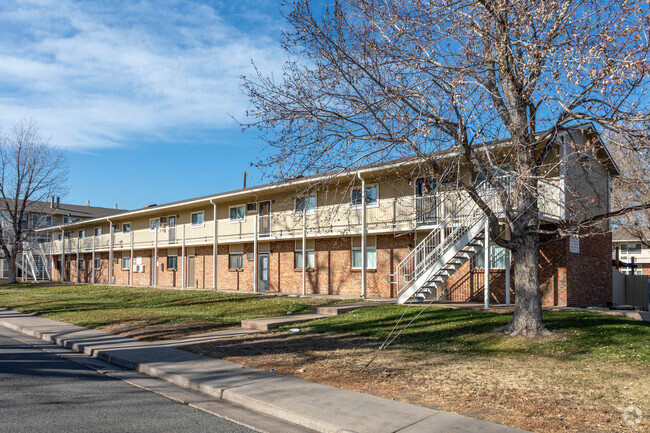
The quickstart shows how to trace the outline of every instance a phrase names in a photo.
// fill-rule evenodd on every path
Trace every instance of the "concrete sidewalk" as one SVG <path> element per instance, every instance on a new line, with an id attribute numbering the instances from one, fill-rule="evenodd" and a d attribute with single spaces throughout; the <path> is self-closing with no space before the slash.
<path id="1" fill-rule="evenodd" d="M 155 343 L 149 343 L 88 329 L 8 310 L 0 309 L 0 325 L 98 358 L 105 361 L 163 379 L 171 383 L 221 399 L 226 400 L 299 426 L 321 432 L 400 433 L 432 433 L 463 432 L 490 433 L 523 432 L 520 430 L 457 415 L 309 382 L 294 378 L 282 376 L 224 361 L 205 357 Z"/>

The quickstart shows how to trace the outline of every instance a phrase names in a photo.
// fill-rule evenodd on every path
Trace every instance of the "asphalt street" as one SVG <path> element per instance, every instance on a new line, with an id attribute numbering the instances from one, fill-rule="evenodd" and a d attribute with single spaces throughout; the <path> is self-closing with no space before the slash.
<path id="1" fill-rule="evenodd" d="M 0 432 L 189 432 L 210 432 L 253 433 L 250 429 L 216 416 L 212 415 L 86 368 L 79 364 L 49 353 L 9 337 L 7 332 L 0 331 Z"/>

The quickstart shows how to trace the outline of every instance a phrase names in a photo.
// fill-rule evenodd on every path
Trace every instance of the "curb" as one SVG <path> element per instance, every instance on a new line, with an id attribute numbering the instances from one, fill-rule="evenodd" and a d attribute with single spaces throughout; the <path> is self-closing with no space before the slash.
<path id="1" fill-rule="evenodd" d="M 0 309 L 0 313 L 16 314 L 25 319 L 46 321 L 62 327 L 61 331 L 44 331 L 12 322 L 0 316 L 0 326 L 82 353 L 106 362 L 164 380 L 177 386 L 204 394 L 306 429 L 324 433 L 408 432 L 418 433 L 451 432 L 514 433 L 522 430 L 462 416 L 305 381 L 297 378 L 282 376 L 220 360 L 213 359 L 150 343 L 145 343 L 130 339 L 4 309 Z M 133 351 L 161 350 L 170 356 L 168 360 L 146 361 L 147 354 L 143 354 L 145 361 L 140 362 L 109 352 L 121 350 L 131 351 L 133 357 L 139 355 Z M 113 338 L 122 340 L 106 349 L 94 348 L 93 345 L 112 344 L 102 340 Z M 91 335 L 75 337 L 81 342 L 76 342 L 74 334 L 85 332 Z M 133 343 L 143 344 L 143 348 L 128 346 Z M 217 386 L 206 382 L 219 382 Z"/>

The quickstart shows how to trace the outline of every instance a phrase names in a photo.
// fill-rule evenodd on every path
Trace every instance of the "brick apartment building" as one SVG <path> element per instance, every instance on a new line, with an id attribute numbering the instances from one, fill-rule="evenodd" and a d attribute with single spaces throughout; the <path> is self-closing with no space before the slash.
<path id="1" fill-rule="evenodd" d="M 401 303 L 412 297 L 435 297 L 449 301 L 482 301 L 485 287 L 485 242 L 482 216 L 459 190 L 437 183 L 435 178 L 417 175 L 417 161 L 406 159 L 361 167 L 352 172 L 311 176 L 180 201 L 67 224 L 52 228 L 59 235 L 50 244 L 53 280 L 83 283 L 190 288 L 211 288 L 217 290 L 395 298 Z M 589 216 L 609 210 L 609 180 L 619 172 L 593 128 L 583 127 L 563 136 L 549 157 L 548 169 L 540 183 L 540 223 L 553 226 L 572 215 Z M 540 269 L 544 305 L 578 305 L 603 303 L 611 300 L 611 234 L 604 234 L 578 240 L 570 238 L 541 248 Z M 509 252 L 488 241 L 488 285 L 491 302 L 504 302 L 508 296 L 514 300 L 512 265 Z M 580 154 L 588 138 L 595 139 L 597 144 L 589 154 Z M 441 160 L 452 156 L 440 153 Z M 505 227 L 502 236 L 510 236 Z M 506 142 L 494 146 L 504 148 Z"/>

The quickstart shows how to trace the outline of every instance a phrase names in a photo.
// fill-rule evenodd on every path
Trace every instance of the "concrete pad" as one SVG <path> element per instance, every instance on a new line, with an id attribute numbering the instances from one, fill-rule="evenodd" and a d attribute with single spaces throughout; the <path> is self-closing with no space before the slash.
<path id="1" fill-rule="evenodd" d="M 238 329 L 231 329 L 207 333 L 186 336 L 175 339 L 156 341 L 157 346 L 172 347 L 180 347 L 198 344 L 207 343 L 224 340 L 242 335 L 251 334 L 258 331 L 251 329 L 236 328 Z"/>
<path id="2" fill-rule="evenodd" d="M 291 324 L 300 323 L 316 320 L 328 317 L 328 315 L 311 313 L 309 314 L 291 315 L 256 319 L 244 320 L 241 323 L 242 328 L 253 329 L 263 331 L 267 331 L 282 326 Z"/>
<path id="3" fill-rule="evenodd" d="M 357 309 L 365 307 L 385 305 L 387 303 L 371 302 L 358 302 L 360 303 L 343 304 L 333 305 L 329 305 L 317 307 L 312 307 L 312 313 L 330 315 L 337 315 L 341 314 Z"/>
<path id="4" fill-rule="evenodd" d="M 355 392 L 308 382 L 291 377 L 279 376 L 275 379 L 251 385 L 228 389 L 222 394 L 224 399 L 317 431 L 327 432 L 392 433 L 437 413 L 437 411 Z"/>
<path id="5" fill-rule="evenodd" d="M 436 414 L 426 418 L 399 431 L 399 433 L 463 433 L 467 432 L 478 433 L 524 433 L 526 431 L 467 417 L 451 413 L 440 412 Z"/>

